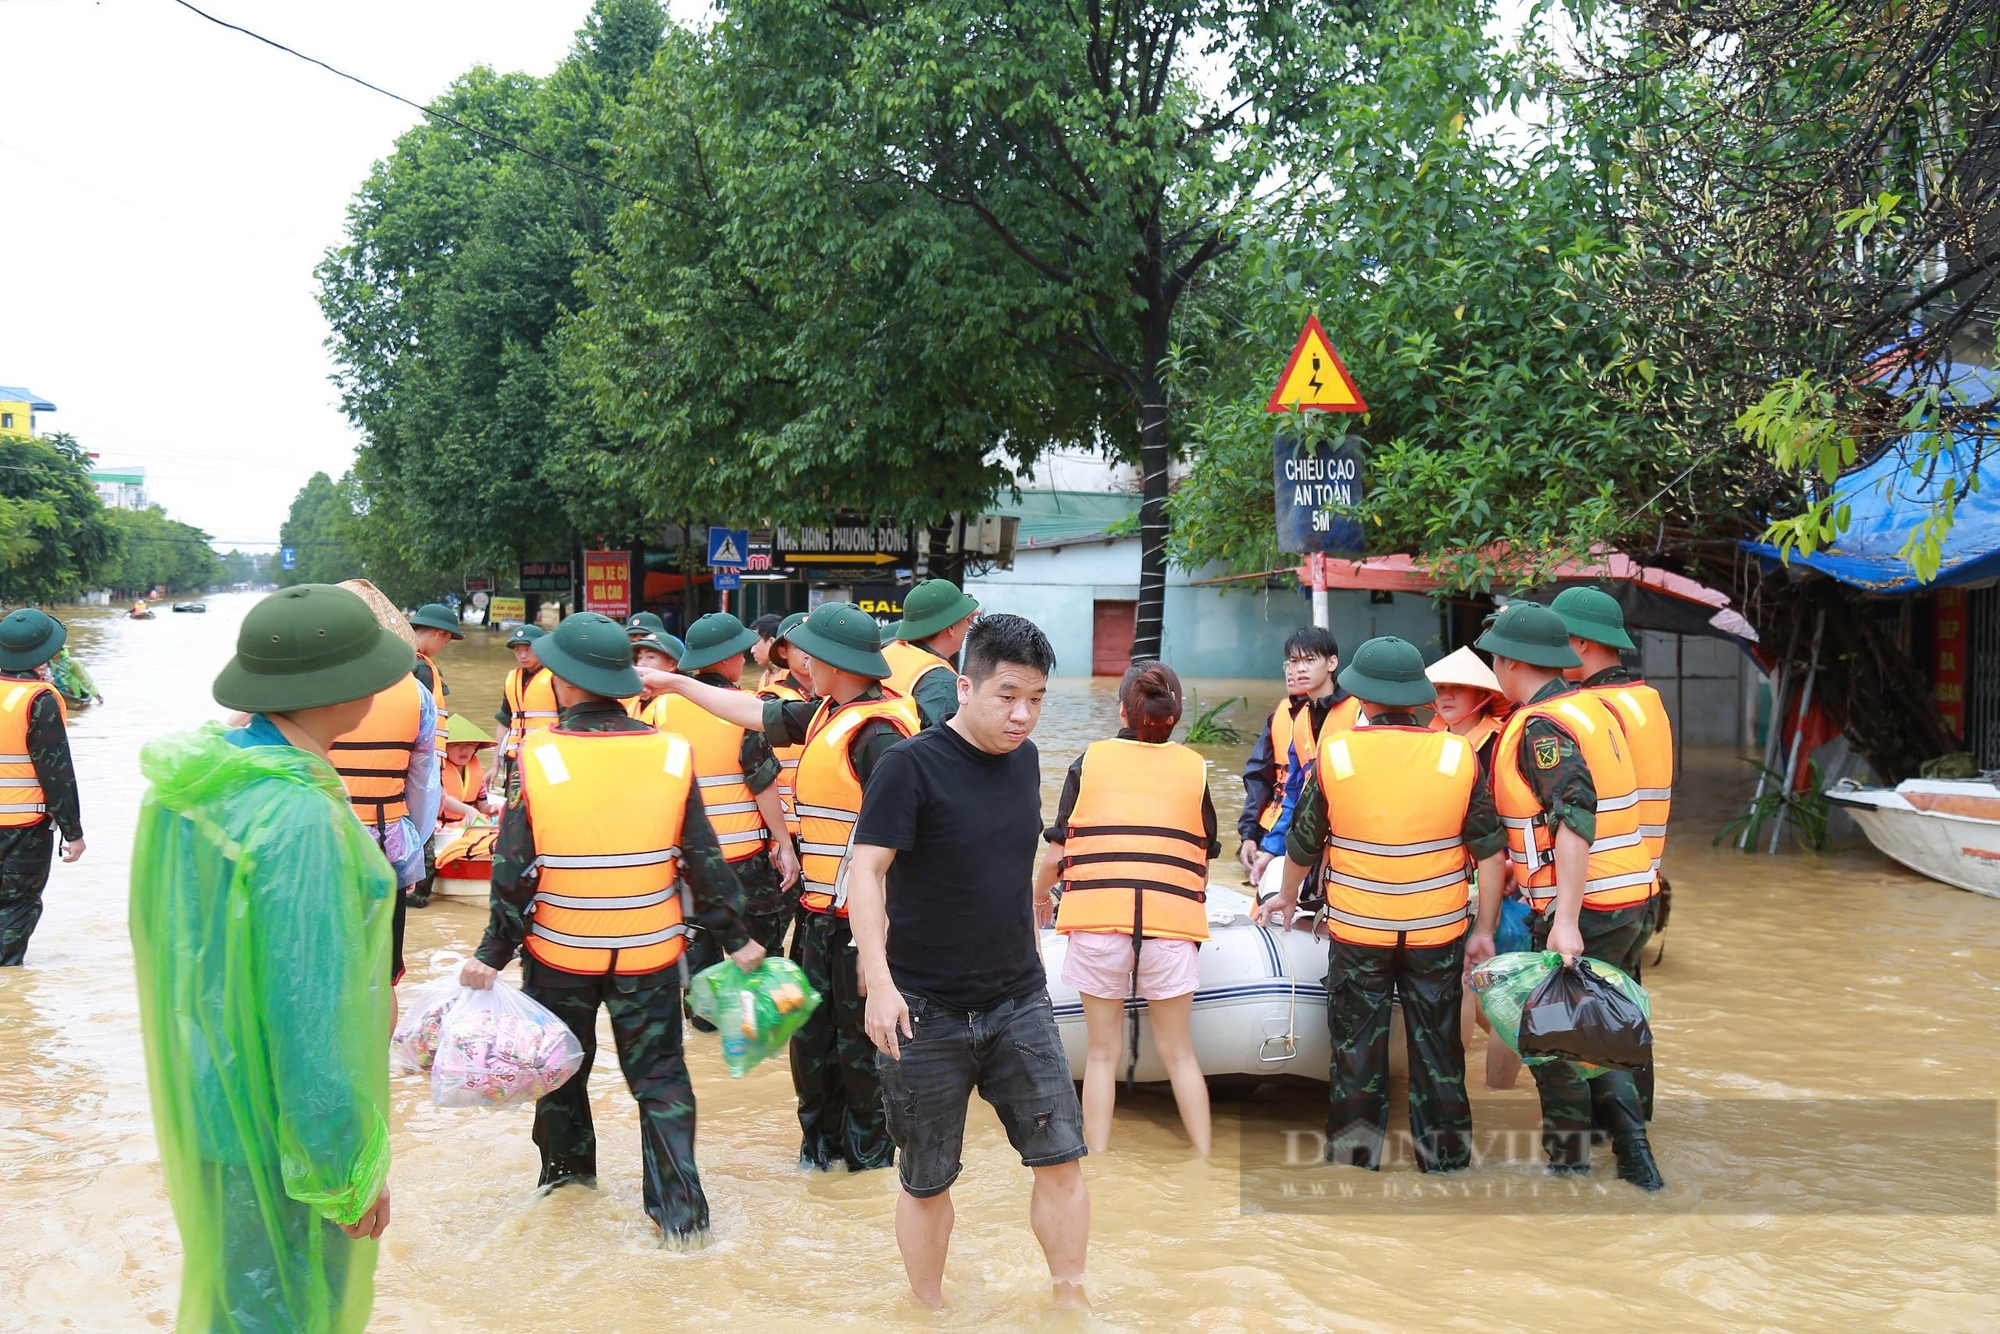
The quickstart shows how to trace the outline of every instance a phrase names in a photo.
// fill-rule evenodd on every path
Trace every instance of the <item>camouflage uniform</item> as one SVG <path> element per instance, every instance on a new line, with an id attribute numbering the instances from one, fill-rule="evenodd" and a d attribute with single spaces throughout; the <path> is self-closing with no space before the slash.
<path id="1" fill-rule="evenodd" d="M 928 671 L 916 684 L 912 697 L 918 705 L 925 727 L 940 726 L 958 712 L 957 672 L 954 664 L 950 672 Z M 907 641 L 949 665 L 954 660 L 939 653 L 925 641 Z"/>
<path id="2" fill-rule="evenodd" d="M 27 751 L 44 794 L 47 813 L 32 824 L 0 828 L 0 966 L 18 966 L 24 962 L 27 945 L 43 911 L 43 897 L 55 848 L 55 834 L 59 828 L 65 843 L 82 839 L 79 796 L 60 703 L 53 691 L 44 691 L 30 704 L 27 731 Z M 0 681 L 38 682 L 40 677 L 31 672 L 0 672 Z"/>
<path id="3" fill-rule="evenodd" d="M 1630 1071 L 1611 1071 L 1587 1081 L 1573 1062 L 1554 1061 L 1532 1067 L 1541 1100 L 1544 1151 L 1558 1168 L 1588 1164 L 1588 1132 L 1594 1127 L 1615 1132 L 1644 1128 L 1645 1118 L 1635 1077 Z M 1588 767 L 1571 735 L 1555 721 L 1539 716 L 1526 723 L 1519 753 L 1520 771 L 1534 790 L 1553 824 L 1566 824 L 1587 842 L 1595 839 L 1596 788 Z M 1584 907 L 1577 916 L 1586 958 L 1599 959 L 1631 972 L 1650 929 L 1654 904 L 1650 901 L 1608 911 Z M 1535 949 L 1542 949 L 1553 923 L 1553 902 L 1547 911 L 1536 915 L 1530 925 Z M 1530 702 L 1540 702 L 1577 691 L 1578 684 L 1557 680 L 1546 685 Z"/>
<path id="4" fill-rule="evenodd" d="M 695 1107 L 683 1045 L 679 964 L 644 975 L 579 975 L 551 968 L 528 956 L 522 960 L 523 991 L 562 1017 L 582 1045 L 587 1057 L 576 1077 L 536 1103 L 533 1137 L 543 1160 L 538 1184 L 547 1187 L 574 1181 L 595 1185 L 596 1141 L 587 1088 L 596 1050 L 596 1015 L 600 1003 L 609 1013 L 621 1066 L 640 1110 L 645 1209 L 668 1237 L 687 1237 L 708 1227 L 708 1208 L 695 1165 Z M 526 937 L 526 910 L 533 899 L 535 843 L 530 815 L 517 790 L 511 793 L 496 834 L 490 920 L 476 957 L 493 968 L 504 968 Z M 681 870 L 695 897 L 691 923 L 718 937 L 727 952 L 747 943 L 741 887 L 718 846 L 696 789 L 691 786 L 681 834 Z M 630 718 L 617 703 L 592 700 L 565 708 L 558 723 L 566 732 L 650 731 L 646 724 Z"/>
<path id="5" fill-rule="evenodd" d="M 796 881 L 790 890 L 783 888 L 767 847 L 747 858 L 730 863 L 744 891 L 744 923 L 750 934 L 771 954 L 782 954 L 786 935 L 798 910 L 801 889 Z M 781 772 L 779 762 L 762 731 L 745 730 L 739 752 L 739 766 L 749 791 L 755 796 L 772 787 Z M 712 933 L 698 933 L 690 944 L 687 956 L 690 970 L 697 973 L 726 957 Z M 694 675 L 699 682 L 733 689 L 736 683 L 715 672 L 703 671 Z M 714 1032 L 714 1026 L 688 1011 L 689 1022 L 700 1032 Z M 789 838 L 788 832 L 780 827 L 775 837 Z"/>
<path id="6" fill-rule="evenodd" d="M 865 1030 L 865 1001 L 859 991 L 856 952 L 847 918 L 801 910 L 790 953 L 824 1001 L 792 1038 L 789 1054 L 802 1134 L 799 1162 L 809 1168 L 824 1169 L 841 1160 L 853 1171 L 892 1166 L 895 1146 L 888 1133 L 873 1045 Z M 821 700 L 791 701 L 772 699 L 764 704 L 765 735 L 772 746 L 785 747 L 802 741 Z M 851 761 L 864 788 L 882 754 L 903 739 L 888 722 L 873 720 L 857 728 L 849 744 Z M 883 698 L 879 685 L 871 687 L 851 703 Z"/>
<path id="7" fill-rule="evenodd" d="M 1367 945 L 1329 939 L 1328 1018 L 1333 1045 L 1326 1160 L 1376 1170 L 1387 1125 L 1390 1027 L 1393 1007 L 1399 1002 L 1404 1015 L 1409 1059 L 1409 1115 L 1418 1168 L 1426 1172 L 1459 1170 L 1469 1165 L 1471 1125 L 1461 1021 L 1464 937 L 1446 944 L 1428 947 Z M 1307 771 L 1287 837 L 1287 857 L 1298 866 L 1319 865 L 1329 825 L 1328 807 L 1315 768 Z M 1487 783 L 1475 784 L 1461 831 L 1471 857 L 1480 861 L 1505 848 L 1505 836 Z M 1388 712 L 1374 715 L 1381 725 L 1419 726 L 1415 714 Z"/>

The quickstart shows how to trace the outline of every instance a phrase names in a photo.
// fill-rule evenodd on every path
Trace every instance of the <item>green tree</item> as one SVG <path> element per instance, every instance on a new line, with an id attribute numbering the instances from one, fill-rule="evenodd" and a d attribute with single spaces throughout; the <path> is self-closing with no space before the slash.
<path id="1" fill-rule="evenodd" d="M 116 556 L 118 537 L 89 477 L 89 458 L 71 435 L 56 433 L 37 439 L 21 435 L 0 435 L 0 599 L 10 603 L 60 601 L 100 585 L 102 572 Z"/>
<path id="2" fill-rule="evenodd" d="M 100 574 L 98 581 L 118 595 L 142 595 L 158 587 L 171 594 L 205 591 L 223 580 L 223 564 L 212 549 L 209 535 L 196 527 L 170 519 L 163 508 L 156 505 L 140 510 L 108 509 L 107 516 L 118 535 L 119 553 Z"/>
<path id="3" fill-rule="evenodd" d="M 495 566 L 569 550 L 579 532 L 632 527 L 632 507 L 626 498 L 593 492 L 567 468 L 550 466 L 552 452 L 569 431 L 590 431 L 589 417 L 567 422 L 550 334 L 564 311 L 581 304 L 573 274 L 579 259 L 601 243 L 613 190 L 449 125 L 427 121 L 407 132 L 365 182 L 349 208 L 348 243 L 328 253 L 318 271 L 345 410 L 368 437 L 355 463 L 364 550 L 395 554 L 416 584 L 453 583 L 469 564 Z M 658 45 L 663 18 L 655 0 L 598 0 L 569 58 L 545 80 L 475 68 L 433 105 L 466 124 L 485 127 L 586 172 L 602 172 L 619 103 Z"/>
<path id="4" fill-rule="evenodd" d="M 348 489 L 322 472 L 315 472 L 296 495 L 279 533 L 280 546 L 294 550 L 294 567 L 286 570 L 279 561 L 274 580 L 283 587 L 303 583 L 335 583 L 364 575 L 350 538 L 356 519 Z"/>
<path id="5" fill-rule="evenodd" d="M 233 548 L 221 557 L 223 582 L 232 584 L 276 582 L 271 573 L 273 558 L 268 553 L 246 552 Z"/>

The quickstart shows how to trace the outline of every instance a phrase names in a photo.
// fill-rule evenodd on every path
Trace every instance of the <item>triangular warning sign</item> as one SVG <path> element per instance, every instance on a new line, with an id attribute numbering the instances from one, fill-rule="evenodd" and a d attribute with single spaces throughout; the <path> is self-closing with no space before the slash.
<path id="1" fill-rule="evenodd" d="M 1308 316 L 1305 326 L 1267 403 L 1268 412 L 1311 410 L 1343 412 L 1366 412 L 1368 408 L 1316 317 Z"/>
<path id="2" fill-rule="evenodd" d="M 724 535 L 711 556 L 711 564 L 739 565 L 744 563 L 744 557 L 739 551 L 733 539 L 733 535 Z"/>

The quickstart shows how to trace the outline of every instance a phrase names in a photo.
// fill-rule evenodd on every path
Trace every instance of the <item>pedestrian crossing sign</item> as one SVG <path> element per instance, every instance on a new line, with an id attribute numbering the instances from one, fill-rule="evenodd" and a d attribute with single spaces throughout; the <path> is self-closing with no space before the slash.
<path id="1" fill-rule="evenodd" d="M 708 563 L 709 567 L 732 567 L 740 570 L 747 562 L 748 529 L 731 529 L 711 526 L 708 531 L 709 540 Z"/>
<path id="2" fill-rule="evenodd" d="M 1267 404 L 1268 413 L 1310 410 L 1340 412 L 1367 412 L 1368 407 L 1316 317 L 1310 314 Z"/>

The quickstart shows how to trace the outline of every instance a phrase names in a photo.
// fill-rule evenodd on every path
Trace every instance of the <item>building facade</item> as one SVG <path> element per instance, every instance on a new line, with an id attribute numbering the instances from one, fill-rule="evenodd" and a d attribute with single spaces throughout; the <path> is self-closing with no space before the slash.
<path id="1" fill-rule="evenodd" d="M 56 406 L 23 387 L 0 385 L 0 433 L 34 436 L 39 434 L 38 414 L 57 411 Z"/>
<path id="2" fill-rule="evenodd" d="M 101 501 L 106 507 L 136 511 L 145 509 L 148 504 L 144 468 L 110 468 L 99 466 L 90 471 L 90 479 L 96 488 Z"/>

